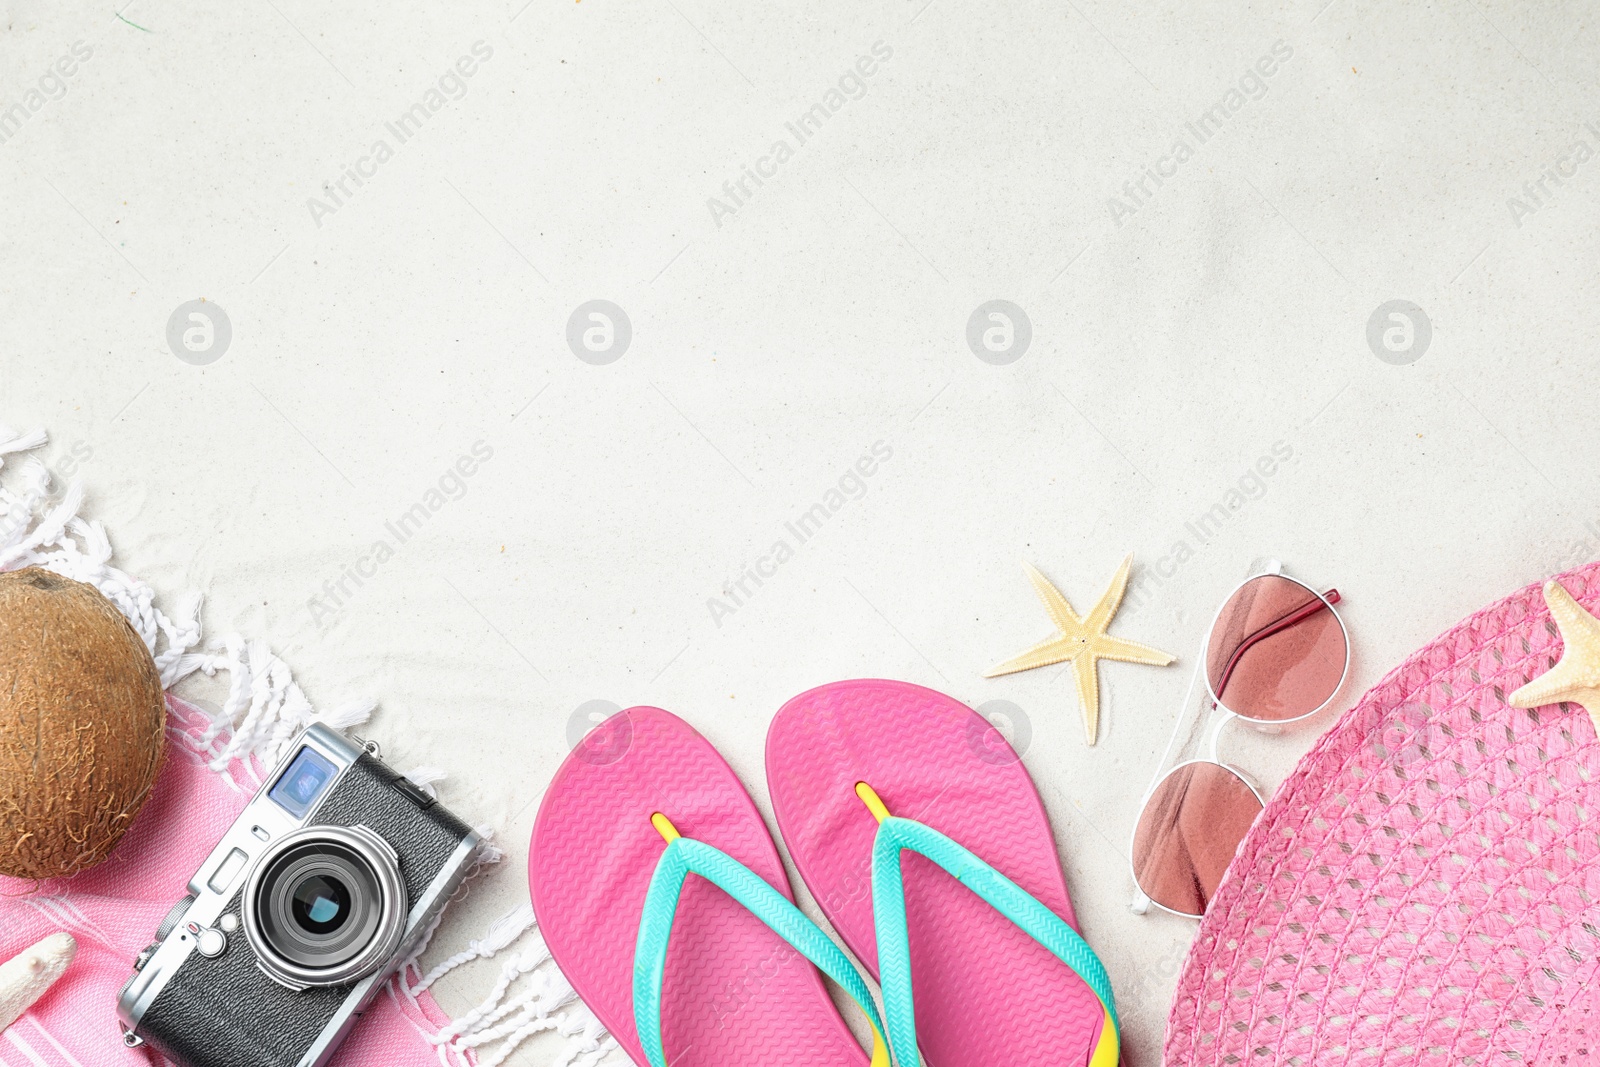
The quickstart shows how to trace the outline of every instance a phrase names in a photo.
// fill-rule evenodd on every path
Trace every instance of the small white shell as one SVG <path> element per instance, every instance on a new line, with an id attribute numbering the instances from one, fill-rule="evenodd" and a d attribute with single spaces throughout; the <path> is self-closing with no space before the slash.
<path id="1" fill-rule="evenodd" d="M 10 1026 L 60 978 L 76 955 L 77 943 L 69 933 L 61 932 L 50 935 L 0 966 L 0 1032 Z"/>

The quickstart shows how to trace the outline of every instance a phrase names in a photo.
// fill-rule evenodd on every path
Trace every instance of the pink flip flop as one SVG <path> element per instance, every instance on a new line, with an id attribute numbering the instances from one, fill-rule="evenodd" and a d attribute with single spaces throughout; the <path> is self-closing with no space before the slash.
<path id="1" fill-rule="evenodd" d="M 992 725 L 957 700 L 925 688 L 897 681 L 861 680 L 828 684 L 795 697 L 782 708 L 769 729 L 766 758 L 771 795 L 781 835 L 800 874 L 831 924 L 874 976 L 879 974 L 872 873 L 877 821 L 857 794 L 857 783 L 867 783 L 891 812 L 944 834 L 1014 882 L 1072 928 L 1076 925 L 1047 816 L 1025 767 Z M 1002 1064 L 1085 1065 L 1096 1052 L 1108 1016 L 1094 990 L 1052 952 L 927 858 L 911 852 L 902 858 L 917 1043 L 929 1067 L 995 1067 Z"/>
<path id="2" fill-rule="evenodd" d="M 562 765 L 543 800 L 533 830 L 529 870 L 532 903 L 547 946 L 574 989 L 638 1065 L 650 1063 L 635 1022 L 636 952 L 641 952 L 641 920 L 653 879 L 669 845 L 651 819 L 662 814 L 688 844 L 697 841 L 734 859 L 776 891 L 769 910 L 793 912 L 791 918 L 815 931 L 792 907 L 792 893 L 781 861 L 761 815 L 731 769 L 710 744 L 684 721 L 659 708 L 637 707 L 614 715 L 589 733 Z M 665 968 L 647 976 L 659 982 L 660 1039 L 654 1054 L 675 1067 L 725 1067 L 729 1064 L 867 1067 L 869 1060 L 836 1009 L 816 969 L 803 955 L 721 888 L 701 877 L 684 881 L 674 917 L 668 906 Z M 817 932 L 823 945 L 806 953 L 832 952 L 846 969 L 843 954 Z"/>

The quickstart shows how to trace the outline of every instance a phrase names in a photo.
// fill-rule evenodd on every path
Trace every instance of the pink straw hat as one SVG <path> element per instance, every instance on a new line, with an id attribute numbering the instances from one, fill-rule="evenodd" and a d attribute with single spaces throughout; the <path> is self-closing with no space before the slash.
<path id="1" fill-rule="evenodd" d="M 1527 710 L 1511 708 L 1505 697 L 1558 662 L 1564 646 L 1537 586 L 1531 586 L 1471 617 L 1405 661 L 1330 729 L 1277 792 L 1245 840 L 1210 906 L 1182 972 L 1167 1028 L 1164 1061 L 1171 1067 L 1230 1065 L 1477 1067 L 1481 1065 L 1600 1065 L 1600 746 L 1588 714 L 1574 704 Z M 1587 610 L 1600 609 L 1600 564 L 1591 564 L 1558 579 Z"/>

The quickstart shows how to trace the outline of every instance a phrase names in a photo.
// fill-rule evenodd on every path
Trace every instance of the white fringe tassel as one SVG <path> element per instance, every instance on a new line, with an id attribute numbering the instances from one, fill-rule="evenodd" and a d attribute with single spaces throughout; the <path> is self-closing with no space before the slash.
<path id="1" fill-rule="evenodd" d="M 490 958 L 519 939 L 525 932 L 534 926 L 534 916 L 530 905 L 522 904 L 509 913 L 496 920 L 482 939 L 469 941 L 467 949 L 450 957 L 436 966 L 412 988 L 412 993 L 419 993 L 427 989 L 446 974 L 464 964 L 480 958 Z"/>
<path id="2" fill-rule="evenodd" d="M 577 997 L 556 966 L 537 931 L 531 907 L 523 904 L 493 922 L 483 938 L 469 943 L 468 949 L 440 963 L 414 987 L 419 992 L 459 966 L 476 959 L 488 959 L 531 933 L 530 944 L 502 966 L 498 980 L 485 1001 L 438 1032 L 434 1043 L 462 1052 L 476 1054 L 481 1067 L 499 1067 L 527 1038 L 549 1030 L 569 1037 L 553 1067 L 593 1067 L 619 1047 Z M 479 1047 L 496 1043 L 500 1046 L 486 1056 L 478 1054 Z"/>
<path id="3" fill-rule="evenodd" d="M 370 700 L 347 703 L 319 714 L 281 661 L 265 643 L 230 634 L 214 640 L 201 652 L 200 594 L 182 596 L 170 615 L 157 607 L 152 587 L 111 565 L 112 546 L 102 524 L 78 517 L 86 494 L 76 481 L 51 505 L 51 473 L 36 457 L 26 457 L 12 487 L 0 483 L 0 572 L 35 565 L 98 588 L 129 620 L 151 653 L 166 689 L 197 671 L 213 678 L 220 670 L 229 674 L 229 694 L 199 738 L 188 737 L 218 773 L 242 767 L 253 778 L 251 756 L 265 768 L 275 765 L 301 729 L 315 721 L 341 731 L 366 722 L 376 705 Z M 492 958 L 533 932 L 532 943 L 504 967 L 489 997 L 468 1014 L 449 1023 L 430 1041 L 484 1067 L 499 1067 L 528 1036 L 551 1030 L 569 1039 L 551 1067 L 595 1067 L 619 1047 L 561 977 L 537 933 L 531 908 L 525 903 L 493 922 L 484 935 L 422 976 L 415 962 L 440 922 L 438 918 L 400 974 L 399 989 L 412 1000 L 451 971 L 475 960 Z M 0 423 L 0 465 L 47 442 L 43 429 L 21 434 Z M 408 777 L 431 796 L 444 771 L 426 766 L 409 772 Z M 500 861 L 503 852 L 490 842 L 492 830 L 479 827 L 485 841 L 478 858 L 478 872 Z M 484 1059 L 476 1050 L 497 1042 L 500 1046 Z M 415 984 L 406 984 L 409 973 L 419 974 Z"/>

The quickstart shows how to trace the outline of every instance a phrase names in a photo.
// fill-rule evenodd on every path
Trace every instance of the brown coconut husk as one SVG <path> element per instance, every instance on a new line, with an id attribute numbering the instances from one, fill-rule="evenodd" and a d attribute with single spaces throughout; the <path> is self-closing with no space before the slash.
<path id="1" fill-rule="evenodd" d="M 66 876 L 105 860 L 148 798 L 164 755 L 166 710 L 160 676 L 147 646 L 114 604 L 93 587 L 36 567 L 0 574 L 0 874 L 35 880 Z"/>

